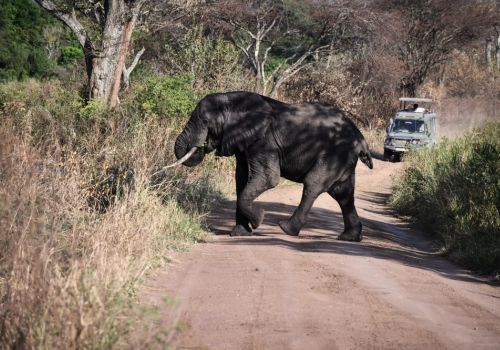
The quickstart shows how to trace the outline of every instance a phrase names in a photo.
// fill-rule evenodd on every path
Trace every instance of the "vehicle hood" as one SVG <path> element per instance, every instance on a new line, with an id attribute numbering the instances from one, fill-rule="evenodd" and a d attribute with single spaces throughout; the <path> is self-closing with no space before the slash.
<path id="1" fill-rule="evenodd" d="M 421 139 L 426 139 L 428 138 L 427 135 L 423 134 L 402 133 L 391 133 L 393 132 L 389 133 L 387 137 L 391 138 L 404 139 L 408 140 Z"/>

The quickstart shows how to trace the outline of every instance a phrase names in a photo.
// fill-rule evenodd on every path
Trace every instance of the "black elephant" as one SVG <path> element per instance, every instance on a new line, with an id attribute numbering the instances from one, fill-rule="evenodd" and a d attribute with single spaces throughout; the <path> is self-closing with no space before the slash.
<path id="1" fill-rule="evenodd" d="M 265 191 L 276 186 L 281 177 L 304 184 L 302 200 L 289 220 L 280 222 L 282 230 L 289 235 L 298 235 L 315 200 L 322 192 L 328 192 L 340 205 L 344 221 L 344 231 L 338 238 L 342 240 L 362 241 L 361 225 L 354 204 L 355 168 L 359 159 L 371 169 L 373 165 L 369 149 L 361 133 L 352 121 L 336 108 L 317 104 L 288 104 L 250 92 L 227 92 L 208 95 L 199 102 L 182 132 L 176 139 L 175 154 L 178 160 L 174 165 L 182 163 L 187 166 L 194 166 L 200 163 L 206 154 L 215 150 L 218 156 L 236 156 L 236 187 L 237 197 L 236 224 L 230 235 L 250 235 L 262 222 L 265 212 L 254 204 L 254 200 Z"/>

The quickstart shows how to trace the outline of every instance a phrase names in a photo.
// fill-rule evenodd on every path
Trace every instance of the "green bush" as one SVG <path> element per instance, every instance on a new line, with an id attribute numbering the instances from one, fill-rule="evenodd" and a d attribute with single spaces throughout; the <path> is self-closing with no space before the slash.
<path id="1" fill-rule="evenodd" d="M 461 263 L 484 272 L 500 271 L 500 179 L 498 175 L 500 171 L 500 123 L 494 123 L 472 132 L 457 140 L 444 140 L 437 147 L 409 155 L 407 168 L 395 187 L 391 201 L 394 208 L 402 214 L 411 216 L 441 237 L 450 256 Z"/>
<path id="2" fill-rule="evenodd" d="M 188 76 L 151 76 L 143 80 L 137 88 L 136 97 L 136 101 L 141 107 L 143 112 L 147 114 L 154 114 L 160 116 L 164 116 L 172 118 L 187 116 L 195 107 L 198 99 L 191 86 L 191 78 Z"/>
<path id="3" fill-rule="evenodd" d="M 106 115 L 108 108 L 105 102 L 101 99 L 91 99 L 86 105 L 82 106 L 79 111 L 80 117 L 88 120 L 95 119 L 103 119 Z"/>
<path id="4" fill-rule="evenodd" d="M 43 77 L 51 75 L 54 67 L 56 63 L 48 55 L 45 48 L 46 43 L 43 35 L 44 29 L 58 24 L 48 14 L 32 1 L 26 0 L 4 0 L 1 2 L 0 21 L 0 81 L 19 80 L 31 77 Z"/>
<path id="5" fill-rule="evenodd" d="M 79 59 L 83 59 L 84 58 L 84 54 L 82 49 L 81 48 L 76 46 L 69 45 L 61 48 L 60 52 L 59 63 L 62 64 L 71 64 L 75 61 Z"/>

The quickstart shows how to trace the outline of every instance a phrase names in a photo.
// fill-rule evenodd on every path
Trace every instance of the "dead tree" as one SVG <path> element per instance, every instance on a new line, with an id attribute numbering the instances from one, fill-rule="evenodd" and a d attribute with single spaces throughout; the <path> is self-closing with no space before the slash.
<path id="1" fill-rule="evenodd" d="M 35 0 L 40 6 L 60 20 L 73 31 L 84 52 L 88 83 L 88 98 L 99 98 L 105 101 L 109 106 L 113 107 L 117 104 L 122 75 L 125 68 L 125 63 L 128 52 L 132 34 L 142 7 L 146 0 L 92 0 L 88 1 L 56 0 Z M 127 71 L 127 78 L 131 71 Z"/>
<path id="2" fill-rule="evenodd" d="M 488 69 L 493 70 L 493 40 L 490 38 L 486 38 L 485 50 L 485 54 L 486 62 Z"/>
<path id="3" fill-rule="evenodd" d="M 495 2 L 487 0 L 480 3 L 476 3 L 465 0 L 456 0 L 451 7 L 448 0 L 380 0 L 383 9 L 396 12 L 402 22 L 401 38 L 398 44 L 399 57 L 405 67 L 405 73 L 400 82 L 400 88 L 404 94 L 412 96 L 433 70 L 437 69 L 448 60 L 452 51 L 463 46 L 481 36 L 484 31 L 495 19 L 493 8 Z"/>
<path id="4" fill-rule="evenodd" d="M 230 38 L 242 53 L 254 77 L 255 83 L 255 90 L 260 93 L 273 96 L 281 85 L 306 67 L 311 65 L 332 47 L 328 37 L 331 33 L 330 27 L 333 22 L 326 21 L 304 42 L 297 41 L 288 53 L 279 57 L 279 63 L 271 68 L 269 62 L 272 53 L 281 41 L 301 36 L 300 29 L 294 26 L 287 16 L 285 5 L 282 1 L 254 1 L 230 0 L 221 3 L 214 10 L 214 16 L 230 26 L 229 33 Z"/>
<path id="5" fill-rule="evenodd" d="M 496 51 L 495 49 L 496 57 L 496 67 L 500 72 L 500 26 L 496 26 Z"/>

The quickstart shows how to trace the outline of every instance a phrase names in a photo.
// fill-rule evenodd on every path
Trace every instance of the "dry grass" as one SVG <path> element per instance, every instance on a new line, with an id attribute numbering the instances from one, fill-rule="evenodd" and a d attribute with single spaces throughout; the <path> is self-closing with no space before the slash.
<path id="1" fill-rule="evenodd" d="M 191 243 L 203 240 L 206 234 L 199 220 L 216 200 L 220 191 L 214 180 L 225 163 L 210 158 L 205 166 L 191 171 L 179 169 L 152 180 L 151 174 L 172 157 L 173 126 L 164 121 L 146 119 L 132 127 L 123 115 L 112 116 L 106 121 L 87 121 L 85 128 L 60 119 L 57 111 L 36 109 L 25 100 L 5 104 L 1 116 L 0 137 L 0 348 L 31 348 L 54 349 L 126 347 L 124 336 L 135 323 L 131 311 L 136 288 L 147 271 L 166 262 L 173 250 L 185 249 Z M 49 114 L 52 121 L 36 128 L 29 126 L 39 123 L 42 113 Z M 78 128 L 82 133 L 73 140 L 70 132 Z"/>
<path id="2" fill-rule="evenodd" d="M 377 154 L 382 155 L 383 153 L 384 139 L 386 134 L 385 130 L 381 129 L 376 129 L 360 128 L 361 131 L 364 137 L 368 144 L 370 150 L 372 154 Z"/>
<path id="3" fill-rule="evenodd" d="M 435 147 L 410 154 L 406 157 L 407 164 L 395 187 L 391 200 L 393 207 L 403 215 L 410 215 L 427 228 L 430 232 L 435 232 L 442 240 L 447 253 L 455 260 L 469 267 L 483 272 L 496 274 L 500 273 L 500 218 L 499 211 L 500 185 L 498 178 L 500 167 L 498 156 L 500 149 L 500 123 L 492 123 L 454 140 L 444 140 Z"/>

